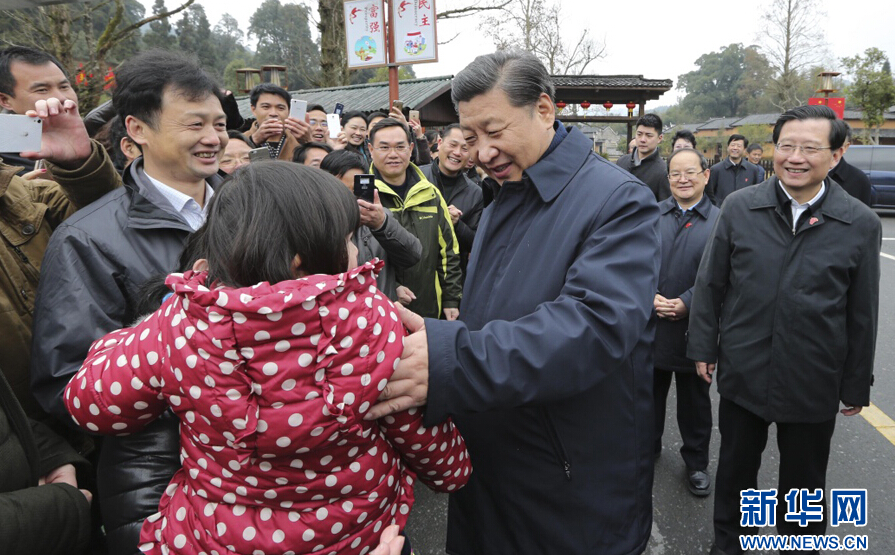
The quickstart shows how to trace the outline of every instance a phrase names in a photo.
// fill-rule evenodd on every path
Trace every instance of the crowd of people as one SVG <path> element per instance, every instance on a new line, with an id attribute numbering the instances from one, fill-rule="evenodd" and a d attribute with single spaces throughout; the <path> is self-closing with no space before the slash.
<path id="1" fill-rule="evenodd" d="M 836 414 L 855 415 L 869 402 L 878 314 L 880 221 L 861 199 L 863 183 L 843 166 L 850 130 L 828 107 L 799 107 L 782 114 L 773 130 L 775 176 L 765 179 L 744 136 L 730 136 L 727 159 L 710 167 L 691 132 L 676 133 L 668 160 L 659 156 L 664 124 L 654 113 L 637 120 L 633 151 L 613 165 L 595 154 L 589 138 L 556 120 L 553 81 L 543 64 L 526 52 L 499 52 L 479 57 L 453 79 L 451 94 L 460 122 L 432 131 L 394 106 L 389 113 L 342 112 L 339 132 L 330 132 L 326 107 L 308 104 L 304 119 L 290 116 L 291 93 L 268 83 L 250 92 L 251 118 L 243 119 L 233 96 L 187 55 L 162 51 L 141 52 L 118 67 L 113 98 L 82 119 L 71 83 L 58 60 L 39 50 L 12 46 L 0 52 L 0 105 L 9 112 L 43 119 L 41 151 L 1 154 L 0 223 L 4 235 L 0 367 L 0 544 L 16 553 L 133 554 L 411 553 L 413 538 L 403 537 L 416 481 L 450 495 L 446 551 L 462 555 L 505 553 L 642 554 L 651 535 L 653 463 L 661 454 L 667 395 L 674 380 L 687 488 L 699 498 L 713 493 L 708 451 L 712 429 L 711 382 L 719 380 L 721 448 L 715 488 L 714 554 L 741 554 L 740 491 L 755 487 L 770 422 L 776 424 L 781 452 L 779 497 L 791 488 L 823 489 Z M 824 534 L 826 518 L 806 528 L 778 521 L 780 533 Z M 374 185 L 369 198 L 355 194 L 365 178 Z"/>

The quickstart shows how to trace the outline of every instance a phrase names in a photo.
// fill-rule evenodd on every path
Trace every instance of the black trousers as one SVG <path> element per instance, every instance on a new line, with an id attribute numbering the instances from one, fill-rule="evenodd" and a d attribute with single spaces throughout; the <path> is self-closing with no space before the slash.
<path id="1" fill-rule="evenodd" d="M 701 379 L 696 372 L 675 372 L 654 368 L 654 375 L 655 454 L 661 451 L 666 415 L 667 398 L 673 376 L 676 383 L 677 411 L 677 420 L 683 443 L 680 452 L 688 470 L 706 470 L 709 459 L 709 449 L 712 427 L 711 401 L 709 395 L 710 384 Z"/>
<path id="2" fill-rule="evenodd" d="M 741 527 L 740 494 L 742 490 L 758 488 L 757 480 L 763 451 L 767 442 L 769 422 L 722 396 L 719 407 L 719 427 L 721 435 L 719 462 L 716 479 L 714 518 L 715 545 L 728 555 L 742 554 L 738 538 L 742 534 L 761 534 L 762 528 Z M 777 487 L 776 526 L 778 535 L 823 535 L 826 530 L 829 504 L 825 492 L 824 501 L 823 521 L 809 523 L 805 528 L 796 523 L 783 520 L 786 512 L 785 495 L 791 488 L 824 489 L 831 440 L 835 426 L 835 418 L 822 423 L 777 423 L 777 442 L 780 455 L 779 479 Z"/>

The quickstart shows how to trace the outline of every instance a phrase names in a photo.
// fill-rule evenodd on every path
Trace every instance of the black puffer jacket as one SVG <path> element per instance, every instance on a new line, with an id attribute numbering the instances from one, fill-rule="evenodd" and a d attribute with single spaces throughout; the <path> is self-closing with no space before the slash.
<path id="1" fill-rule="evenodd" d="M 422 255 L 422 246 L 418 238 L 402 227 L 390 211 L 386 210 L 386 221 L 380 229 L 374 231 L 366 226 L 360 226 L 352 237 L 353 241 L 358 249 L 357 263 L 360 265 L 375 258 L 385 261 L 385 265 L 377 277 L 377 287 L 389 297 L 393 302 L 397 301 L 397 290 L 396 269 L 407 269 L 420 262 Z"/>
<path id="2" fill-rule="evenodd" d="M 4 553 L 52 555 L 75 555 L 84 551 L 90 538 L 90 506 L 85 496 L 76 488 L 67 484 L 49 484 L 38 487 L 38 479 L 52 470 L 66 464 L 73 464 L 83 472 L 90 472 L 88 463 L 61 439 L 40 423 L 28 419 L 15 397 L 2 372 L 0 372 L 0 550 Z"/>
<path id="3" fill-rule="evenodd" d="M 437 158 L 433 163 L 419 168 L 427 179 L 438 187 L 448 205 L 453 205 L 463 213 L 454 226 L 455 233 L 459 243 L 461 271 L 465 275 L 469 256 L 484 206 L 482 188 L 471 180 L 465 172 L 461 174 L 462 178 L 461 185 L 456 186 L 448 193 L 443 184 Z"/>
<path id="4" fill-rule="evenodd" d="M 124 187 L 112 192 L 75 214 L 56 229 L 45 254 L 36 302 L 33 337 L 32 384 L 35 397 L 47 412 L 74 426 L 63 404 L 61 395 L 70 378 L 79 370 L 91 343 L 109 332 L 127 325 L 134 320 L 140 286 L 150 279 L 175 269 L 185 241 L 193 229 L 176 215 L 162 208 L 173 210 L 154 188 L 146 184 L 141 159 L 137 159 L 124 174 Z M 112 555 L 136 553 L 141 520 L 156 511 L 161 492 L 179 465 L 177 426 L 165 428 L 162 419 L 147 431 L 104 443 L 98 470 L 100 500 Z M 207 180 L 215 188 L 223 181 L 219 175 Z M 142 455 L 134 459 L 128 453 Z"/>

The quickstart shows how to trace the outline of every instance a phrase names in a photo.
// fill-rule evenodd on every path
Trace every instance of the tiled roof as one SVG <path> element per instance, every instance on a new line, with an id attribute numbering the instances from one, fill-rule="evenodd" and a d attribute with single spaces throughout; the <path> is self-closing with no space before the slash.
<path id="1" fill-rule="evenodd" d="M 698 131 L 725 129 L 730 128 L 733 123 L 741 119 L 740 117 L 729 117 L 727 118 L 712 118 L 697 127 Z"/>
<path id="2" fill-rule="evenodd" d="M 747 116 L 740 119 L 730 126 L 757 125 L 764 125 L 765 124 L 774 125 L 781 114 L 777 113 L 770 113 L 768 114 L 759 114 Z"/>
<path id="3" fill-rule="evenodd" d="M 310 104 L 320 104 L 330 113 L 337 102 L 341 102 L 347 111 L 372 112 L 376 111 L 389 112 L 388 82 L 377 83 L 326 88 L 289 91 L 293 97 L 305 100 Z M 407 107 L 417 109 L 450 89 L 452 76 L 427 78 L 399 81 L 399 96 Z M 246 118 L 252 117 L 249 95 L 237 98 L 241 115 Z"/>
<path id="4" fill-rule="evenodd" d="M 850 110 L 848 109 L 844 111 L 844 120 L 860 120 L 862 117 L 862 111 L 858 110 Z M 895 111 L 891 107 L 890 110 L 883 115 L 886 120 L 895 120 Z"/>
<path id="5" fill-rule="evenodd" d="M 612 75 L 608 76 L 594 75 L 555 75 L 553 78 L 555 86 L 560 87 L 585 87 L 610 88 L 652 88 L 670 90 L 673 86 L 672 80 L 668 79 L 646 79 L 641 75 Z"/>

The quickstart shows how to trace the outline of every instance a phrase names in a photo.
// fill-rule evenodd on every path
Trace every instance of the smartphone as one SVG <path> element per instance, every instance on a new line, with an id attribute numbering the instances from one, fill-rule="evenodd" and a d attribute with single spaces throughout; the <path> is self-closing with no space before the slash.
<path id="1" fill-rule="evenodd" d="M 394 100 L 393 103 L 393 107 L 397 109 L 399 111 L 403 111 L 404 105 L 403 101 L 401 100 Z"/>
<path id="2" fill-rule="evenodd" d="M 300 121 L 304 121 L 306 113 L 307 105 L 307 101 L 303 100 L 295 99 L 291 100 L 290 112 L 289 117 Z"/>
<path id="3" fill-rule="evenodd" d="M 344 109 L 344 105 L 341 103 L 336 103 L 333 113 L 340 116 L 342 115 Z"/>
<path id="4" fill-rule="evenodd" d="M 335 113 L 333 113 L 326 116 L 329 133 L 329 137 L 332 139 L 336 139 L 341 132 L 340 115 Z"/>
<path id="5" fill-rule="evenodd" d="M 249 153 L 250 162 L 254 163 L 255 162 L 267 161 L 271 160 L 270 150 L 266 146 L 264 147 L 258 148 L 250 150 Z"/>
<path id="6" fill-rule="evenodd" d="M 375 176 L 372 174 L 358 174 L 354 176 L 354 193 L 356 197 L 371 203 L 374 202 L 375 180 Z"/>
<path id="7" fill-rule="evenodd" d="M 41 148 L 42 128 L 42 119 L 23 115 L 11 114 L 1 114 L 0 119 L 0 152 L 14 153 L 27 152 L 39 152 Z"/>
<path id="8" fill-rule="evenodd" d="M 418 110 L 410 110 L 409 113 L 409 120 L 415 120 L 419 121 L 420 119 L 420 114 Z"/>

